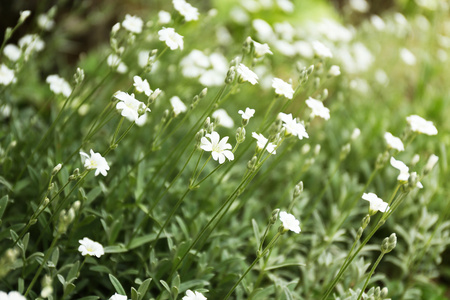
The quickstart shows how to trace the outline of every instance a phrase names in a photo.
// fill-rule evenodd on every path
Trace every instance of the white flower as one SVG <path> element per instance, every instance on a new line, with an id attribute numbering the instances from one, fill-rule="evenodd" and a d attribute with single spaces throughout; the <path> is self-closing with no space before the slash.
<path id="1" fill-rule="evenodd" d="M 242 119 L 248 120 L 252 117 L 254 116 L 255 110 L 247 107 L 245 110 L 245 112 L 241 110 L 238 111 L 238 113 L 242 115 Z"/>
<path id="2" fill-rule="evenodd" d="M 354 10 L 363 13 L 367 12 L 369 9 L 369 3 L 365 0 L 350 0 L 349 3 L 350 7 Z"/>
<path id="3" fill-rule="evenodd" d="M 146 96 L 150 96 L 152 92 L 152 91 L 148 82 L 146 79 L 144 80 L 139 76 L 135 76 L 133 77 L 134 81 L 134 84 L 133 84 L 138 92 L 144 92 Z"/>
<path id="4" fill-rule="evenodd" d="M 167 46 L 172 50 L 174 50 L 180 48 L 180 50 L 183 50 L 184 45 L 183 40 L 183 36 L 182 36 L 175 32 L 174 28 L 164 28 L 158 31 L 159 38 L 160 39 L 158 40 L 165 41 Z"/>
<path id="5" fill-rule="evenodd" d="M 128 14 L 127 13 L 123 22 L 122 21 L 122 26 L 127 30 L 133 33 L 137 33 L 138 34 L 142 32 L 143 23 L 142 19 L 136 16 L 132 16 Z"/>
<path id="6" fill-rule="evenodd" d="M 31 14 L 31 11 L 29 10 L 25 10 L 20 12 L 19 23 L 21 23 L 25 21 Z"/>
<path id="7" fill-rule="evenodd" d="M 49 18 L 47 14 L 39 14 L 37 18 L 37 23 L 40 28 L 44 30 L 49 31 L 54 27 L 55 22 L 50 18 Z"/>
<path id="8" fill-rule="evenodd" d="M 392 157 L 391 156 L 390 163 L 392 166 L 400 171 L 400 173 L 397 178 L 398 181 L 404 182 L 408 181 L 408 180 L 410 176 L 409 172 L 409 168 L 401 161 L 396 159 Z"/>
<path id="9" fill-rule="evenodd" d="M 281 79 L 277 78 L 274 78 L 272 81 L 272 87 L 275 88 L 275 93 L 279 95 L 281 95 L 289 99 L 292 99 L 293 97 L 294 91 L 291 84 L 286 82 Z"/>
<path id="10" fill-rule="evenodd" d="M 370 18 L 370 20 L 373 26 L 379 31 L 380 31 L 385 29 L 386 25 L 382 18 L 377 15 L 372 15 Z"/>
<path id="11" fill-rule="evenodd" d="M 269 139 L 265 138 L 262 134 L 255 133 L 257 132 L 252 132 L 252 137 L 256 139 L 257 141 L 257 147 L 260 151 L 261 150 L 265 148 L 270 154 L 276 154 L 276 145 L 275 145 L 271 143 L 267 143 Z M 267 144 L 267 147 L 266 145 Z"/>
<path id="12" fill-rule="evenodd" d="M 170 100 L 175 116 L 176 116 L 179 114 L 187 111 L 187 107 L 186 106 L 181 100 L 178 96 L 173 96 Z"/>
<path id="13" fill-rule="evenodd" d="M 13 70 L 9 69 L 6 65 L 2 64 L 0 66 L 0 84 L 5 85 L 5 86 L 15 82 L 16 80 L 16 78 Z"/>
<path id="14" fill-rule="evenodd" d="M 199 13 L 197 8 L 193 7 L 192 5 L 188 3 L 184 0 L 173 0 L 173 4 L 175 9 L 176 10 L 183 16 L 184 16 L 186 22 L 192 21 L 193 20 L 198 20 Z"/>
<path id="15" fill-rule="evenodd" d="M 307 106 L 312 109 L 311 117 L 313 118 L 316 116 L 318 116 L 326 120 L 328 120 L 330 117 L 330 113 L 329 109 L 325 107 L 321 101 L 309 97 L 306 101 Z"/>
<path id="16" fill-rule="evenodd" d="M 341 74 L 340 67 L 336 65 L 332 65 L 329 70 L 328 74 L 335 77 L 340 75 Z"/>
<path id="17" fill-rule="evenodd" d="M 406 64 L 411 65 L 415 65 L 416 63 L 416 58 L 413 53 L 409 50 L 405 48 L 402 48 L 400 51 L 400 56 L 401 58 Z"/>
<path id="18" fill-rule="evenodd" d="M 22 53 L 20 49 L 20 48 L 13 44 L 8 44 L 4 47 L 3 51 L 4 55 L 10 59 L 10 60 L 15 62 L 16 61 L 19 59 Z"/>
<path id="19" fill-rule="evenodd" d="M 207 299 L 202 293 L 195 291 L 194 292 L 188 289 L 186 292 L 186 296 L 183 297 L 182 300 L 207 300 Z"/>
<path id="20" fill-rule="evenodd" d="M 436 135 L 438 132 L 432 121 L 428 121 L 417 115 L 411 115 L 406 118 L 410 126 L 412 131 L 419 133 L 422 133 L 428 135 Z"/>
<path id="21" fill-rule="evenodd" d="M 96 169 L 95 173 L 95 177 L 96 176 L 101 173 L 103 176 L 107 176 L 107 171 L 111 169 L 110 168 L 105 158 L 100 155 L 102 154 L 98 153 L 95 153 L 91 148 L 90 152 L 90 156 L 84 152 L 80 152 L 80 156 L 81 155 L 85 157 L 84 163 L 84 167 L 89 170 L 90 169 Z"/>
<path id="22" fill-rule="evenodd" d="M 298 123 L 292 116 L 292 114 L 279 113 L 279 117 L 282 121 L 283 123 L 283 127 L 284 127 L 286 131 L 286 135 L 292 135 L 297 136 L 300 140 L 304 138 L 304 137 L 309 138 L 309 137 L 303 124 L 302 123 Z"/>
<path id="23" fill-rule="evenodd" d="M 126 72 L 127 72 L 128 68 L 127 67 L 121 60 L 118 56 L 114 54 L 110 54 L 107 59 L 107 64 L 111 67 L 115 69 L 116 69 L 117 72 L 122 74 Z"/>
<path id="24" fill-rule="evenodd" d="M 374 214 L 378 211 L 383 212 L 383 213 L 389 210 L 389 208 L 388 203 L 385 202 L 374 193 L 365 193 L 362 195 L 362 199 L 363 199 L 370 202 L 369 212 L 372 216 Z"/>
<path id="25" fill-rule="evenodd" d="M 24 51 L 25 56 L 25 60 L 27 60 L 30 55 L 34 52 L 38 52 L 43 50 L 45 45 L 45 44 L 40 37 L 36 34 L 27 34 L 22 37 L 18 42 L 19 47 Z"/>
<path id="26" fill-rule="evenodd" d="M 224 109 L 218 109 L 212 113 L 212 116 L 215 120 L 216 118 L 217 125 L 219 125 L 227 128 L 231 128 L 234 126 L 234 122 L 233 120 Z"/>
<path id="27" fill-rule="evenodd" d="M 355 128 L 352 133 L 351 136 L 351 140 L 355 140 L 359 137 L 361 132 L 359 128 Z"/>
<path id="28" fill-rule="evenodd" d="M 162 10 L 158 12 L 158 23 L 161 24 L 166 24 L 170 22 L 171 20 L 171 16 L 169 12 Z"/>
<path id="29" fill-rule="evenodd" d="M 80 245 L 78 249 L 79 253 L 80 251 L 83 256 L 89 255 L 90 256 L 95 256 L 99 258 L 104 254 L 104 250 L 103 246 L 99 243 L 92 240 L 86 237 L 82 239 L 84 240 L 79 240 Z"/>
<path id="30" fill-rule="evenodd" d="M 0 300 L 26 300 L 26 299 L 23 295 L 16 291 L 12 291 L 7 294 L 4 292 L 0 291 Z"/>
<path id="31" fill-rule="evenodd" d="M 120 111 L 122 116 L 126 117 L 128 120 L 133 121 L 137 121 L 139 117 L 139 110 L 145 107 L 145 104 L 135 98 L 134 94 L 130 95 L 124 92 L 120 91 L 119 91 L 114 94 L 114 97 L 120 100 L 116 105 L 116 109 Z M 147 107 L 145 111 L 149 111 L 151 110 Z"/>
<path id="32" fill-rule="evenodd" d="M 239 80 L 242 82 L 247 81 L 254 85 L 257 83 L 258 83 L 258 76 L 252 71 L 247 67 L 243 64 L 241 62 L 237 68 L 237 72 L 239 75 Z"/>
<path id="33" fill-rule="evenodd" d="M 289 230 L 294 232 L 298 234 L 301 230 L 299 225 L 300 223 L 293 215 L 288 213 L 284 211 L 281 211 L 279 217 L 285 230 Z"/>
<path id="34" fill-rule="evenodd" d="M 224 163 L 226 157 L 230 161 L 234 160 L 234 154 L 228 149 L 232 149 L 232 146 L 227 142 L 229 137 L 227 136 L 220 140 L 220 135 L 214 131 L 210 134 L 206 134 L 204 138 L 202 136 L 200 148 L 205 151 L 211 152 L 212 158 L 217 161 L 218 160 L 220 164 Z"/>
<path id="35" fill-rule="evenodd" d="M 332 58 L 333 56 L 331 50 L 319 41 L 313 41 L 312 44 L 313 49 L 315 54 L 319 57 L 324 58 Z"/>
<path id="36" fill-rule="evenodd" d="M 403 143 L 400 138 L 393 136 L 391 133 L 387 132 L 384 135 L 384 137 L 389 148 L 396 149 L 394 150 L 400 151 L 404 151 L 404 147 Z"/>
<path id="37" fill-rule="evenodd" d="M 270 49 L 269 45 L 266 43 L 262 44 L 255 41 L 253 41 L 255 52 L 256 57 L 261 57 L 265 55 L 266 54 L 273 54 Z"/>
<path id="38" fill-rule="evenodd" d="M 109 298 L 109 300 L 128 300 L 127 296 L 122 295 L 115 293 L 114 295 Z"/>
<path id="39" fill-rule="evenodd" d="M 424 168 L 424 172 L 427 173 L 431 171 L 434 167 L 438 161 L 439 159 L 439 157 L 433 154 L 429 157 L 429 158 Z"/>
<path id="40" fill-rule="evenodd" d="M 50 85 L 50 90 L 56 94 L 61 94 L 65 96 L 65 97 L 69 97 L 72 92 L 72 89 L 65 79 L 62 78 L 57 75 L 50 75 L 46 78 L 46 82 Z"/>

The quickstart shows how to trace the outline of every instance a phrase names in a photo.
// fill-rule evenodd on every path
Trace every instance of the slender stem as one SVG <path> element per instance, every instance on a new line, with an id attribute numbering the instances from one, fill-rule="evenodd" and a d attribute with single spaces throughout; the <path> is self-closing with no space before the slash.
<path id="1" fill-rule="evenodd" d="M 277 232 L 277 233 L 268 245 L 261 254 L 262 255 L 258 255 L 251 265 L 250 265 L 244 273 L 230 290 L 227 294 L 223 300 L 224 300 L 228 299 L 243 279 L 250 271 L 262 257 L 264 257 L 267 253 L 275 244 L 278 239 L 281 235 L 282 234 L 281 232 Z"/>
<path id="2" fill-rule="evenodd" d="M 376 268 L 385 254 L 386 253 L 382 251 L 377 260 L 373 266 L 369 274 L 367 279 L 366 280 L 364 285 L 357 299 L 358 300 L 360 300 L 361 299 L 364 292 L 364 291 L 368 285 L 369 281 L 373 274 Z"/>

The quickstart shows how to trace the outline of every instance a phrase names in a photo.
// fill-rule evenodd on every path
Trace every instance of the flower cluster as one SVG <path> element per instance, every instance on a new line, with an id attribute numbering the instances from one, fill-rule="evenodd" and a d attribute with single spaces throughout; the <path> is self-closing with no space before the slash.
<path id="1" fill-rule="evenodd" d="M 50 90 L 56 94 L 61 94 L 65 96 L 65 97 L 69 97 L 72 92 L 72 89 L 65 79 L 62 78 L 57 75 L 50 75 L 46 78 L 46 82 L 50 85 Z"/>
<path id="2" fill-rule="evenodd" d="M 150 109 L 146 107 L 144 103 L 140 101 L 135 98 L 134 94 L 131 95 L 121 91 L 119 91 L 114 94 L 114 97 L 120 100 L 116 105 L 116 109 L 120 112 L 122 116 L 128 119 L 128 120 L 136 122 L 138 125 L 145 121 L 145 112 L 150 112 Z"/>

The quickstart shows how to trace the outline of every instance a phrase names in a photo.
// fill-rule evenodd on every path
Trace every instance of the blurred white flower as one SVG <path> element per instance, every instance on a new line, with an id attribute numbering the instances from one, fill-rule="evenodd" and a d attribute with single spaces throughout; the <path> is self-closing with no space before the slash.
<path id="1" fill-rule="evenodd" d="M 25 21 L 31 14 L 31 11 L 29 10 L 25 10 L 20 12 L 19 23 L 21 23 Z"/>
<path id="2" fill-rule="evenodd" d="M 408 123 L 409 123 L 411 130 L 414 132 L 420 133 L 428 135 L 436 135 L 438 132 L 432 121 L 428 121 L 417 115 L 411 115 L 406 118 Z"/>
<path id="3" fill-rule="evenodd" d="M 266 138 L 261 134 L 255 133 L 257 132 L 252 132 L 252 137 L 256 139 L 257 141 L 257 148 L 260 150 L 264 149 L 264 147 L 266 147 L 265 149 L 271 154 L 276 154 L 276 145 L 275 145 L 272 143 L 268 143 L 268 139 Z M 267 147 L 266 145 L 267 143 Z"/>
<path id="4" fill-rule="evenodd" d="M 176 116 L 179 114 L 187 111 L 187 107 L 186 106 L 181 100 L 178 96 L 172 96 L 170 100 L 175 116 Z"/>
<path id="5" fill-rule="evenodd" d="M 4 55 L 10 60 L 15 62 L 16 61 L 19 59 L 22 53 L 20 49 L 20 48 L 13 44 L 8 44 L 4 47 L 3 51 Z"/>
<path id="6" fill-rule="evenodd" d="M 244 64 L 240 63 L 236 69 L 239 76 L 240 81 L 244 82 L 247 81 L 253 85 L 255 85 L 257 82 L 258 84 L 258 76 L 252 71 L 247 67 Z"/>
<path id="7" fill-rule="evenodd" d="M 105 158 L 100 155 L 102 154 L 94 152 L 91 148 L 90 152 L 90 156 L 84 152 L 80 152 L 80 155 L 84 157 L 85 158 L 84 163 L 84 167 L 89 170 L 91 169 L 95 169 L 95 176 L 96 176 L 101 173 L 103 176 L 107 176 L 107 172 L 110 168 Z"/>
<path id="8" fill-rule="evenodd" d="M 371 24 L 379 31 L 381 31 L 385 29 L 386 25 L 382 18 L 377 15 L 372 15 L 370 18 Z"/>
<path id="9" fill-rule="evenodd" d="M 171 20 L 171 16 L 169 12 L 162 10 L 158 12 L 158 23 L 161 24 L 166 24 L 170 22 Z"/>
<path id="10" fill-rule="evenodd" d="M 122 116 L 133 122 L 133 121 L 137 122 L 140 115 L 139 110 L 144 108 L 147 106 L 142 102 L 135 98 L 134 94 L 130 95 L 121 91 L 119 91 L 114 94 L 114 97 L 120 100 L 116 105 L 116 109 L 120 112 Z M 145 112 L 150 111 L 150 109 L 146 107 Z"/>
<path id="11" fill-rule="evenodd" d="M 280 220 L 282 223 L 282 225 L 286 231 L 289 230 L 294 232 L 298 234 L 299 233 L 301 232 L 300 225 L 299 227 L 300 222 L 291 214 L 286 212 L 287 211 L 281 211 L 279 216 Z"/>
<path id="12" fill-rule="evenodd" d="M 291 99 L 293 98 L 294 90 L 291 84 L 286 82 L 281 79 L 277 78 L 274 78 L 272 81 L 272 86 L 275 90 L 275 93 L 279 95 L 281 95 L 289 99 Z"/>
<path id="13" fill-rule="evenodd" d="M 16 291 L 12 291 L 7 294 L 5 292 L 1 291 L 0 292 L 0 300 L 26 300 L 26 298 L 20 293 Z"/>
<path id="14" fill-rule="evenodd" d="M 389 148 L 394 149 L 398 151 L 404 151 L 404 147 L 403 143 L 400 138 L 393 136 L 390 132 L 386 132 L 384 135 L 384 137 Z"/>
<path id="15" fill-rule="evenodd" d="M 35 52 L 39 52 L 43 50 L 45 46 L 45 44 L 40 37 L 36 34 L 27 34 L 23 36 L 23 37 L 19 39 L 18 44 L 22 51 L 24 52 L 25 56 L 25 60 L 27 60 L 32 53 Z"/>
<path id="16" fill-rule="evenodd" d="M 434 167 L 438 161 L 439 159 L 439 157 L 434 154 L 432 154 L 429 158 L 424 168 L 424 172 L 427 173 L 431 171 Z"/>
<path id="17" fill-rule="evenodd" d="M 351 140 L 353 141 L 355 140 L 360 136 L 361 132 L 359 128 L 355 128 L 352 133 L 351 136 Z"/>
<path id="18" fill-rule="evenodd" d="M 285 12 L 290 13 L 292 13 L 294 10 L 294 4 L 289 0 L 276 0 L 276 2 L 279 8 Z"/>
<path id="19" fill-rule="evenodd" d="M 403 49 L 400 49 L 400 56 L 401 58 L 406 64 L 411 65 L 415 65 L 416 63 L 416 58 L 413 53 L 409 50 L 405 48 L 401 48 Z"/>
<path id="20" fill-rule="evenodd" d="M 269 45 L 266 43 L 262 44 L 255 41 L 253 41 L 254 46 L 255 50 L 255 55 L 257 58 L 260 57 L 264 56 L 266 54 L 273 54 L 270 49 Z"/>
<path id="21" fill-rule="evenodd" d="M 128 297 L 124 295 L 122 295 L 115 293 L 114 295 L 109 298 L 109 300 L 128 300 Z"/>
<path id="22" fill-rule="evenodd" d="M 182 300 L 207 300 L 207 298 L 201 293 L 196 291 L 192 291 L 188 289 L 186 292 L 186 296 L 183 297 Z"/>
<path id="23" fill-rule="evenodd" d="M 308 42 L 304 41 L 296 41 L 293 45 L 293 47 L 298 54 L 306 58 L 312 58 L 314 55 L 314 51 L 312 47 Z"/>
<path id="24" fill-rule="evenodd" d="M 13 70 L 9 69 L 6 65 L 2 64 L 0 66 L 0 84 L 5 85 L 5 86 L 10 84 L 16 82 L 16 78 Z"/>
<path id="25" fill-rule="evenodd" d="M 130 32 L 139 34 L 140 33 L 142 32 L 143 25 L 143 21 L 140 17 L 134 16 L 132 16 L 128 14 L 127 13 L 123 22 L 122 21 L 122 26 L 127 30 Z"/>
<path id="26" fill-rule="evenodd" d="M 114 69 L 119 73 L 123 74 L 123 73 L 127 72 L 128 68 L 117 55 L 113 54 L 110 54 L 107 58 L 107 63 L 110 67 Z"/>
<path id="27" fill-rule="evenodd" d="M 363 199 L 370 202 L 369 213 L 370 215 L 374 215 L 377 211 L 383 212 L 383 213 L 389 210 L 389 208 L 388 203 L 385 202 L 374 193 L 365 193 L 362 195 L 362 199 Z"/>
<path id="28" fill-rule="evenodd" d="M 46 14 L 39 14 L 37 18 L 37 23 L 40 28 L 44 30 L 49 31 L 52 29 L 53 29 L 55 22 Z"/>
<path id="29" fill-rule="evenodd" d="M 349 3 L 349 4 L 352 9 L 361 13 L 366 13 L 369 9 L 369 3 L 365 0 L 350 0 Z"/>
<path id="30" fill-rule="evenodd" d="M 184 0 L 172 0 L 175 10 L 176 10 L 185 18 L 186 22 L 192 21 L 194 20 L 198 20 L 199 13 L 197 8 L 193 7 L 192 5 L 188 3 Z"/>
<path id="31" fill-rule="evenodd" d="M 251 22 L 254 29 L 255 29 L 257 34 L 258 40 L 265 41 L 271 41 L 275 39 L 276 39 L 275 33 L 273 31 L 272 27 L 265 21 L 261 19 L 255 19 Z"/>
<path id="32" fill-rule="evenodd" d="M 283 123 L 283 127 L 284 127 L 286 131 L 286 135 L 292 135 L 296 136 L 301 140 L 304 138 L 309 138 L 309 137 L 305 129 L 304 125 L 292 117 L 292 114 L 287 114 L 279 112 L 279 118 L 281 119 Z"/>
<path id="33" fill-rule="evenodd" d="M 99 243 L 92 240 L 86 237 L 81 240 L 79 240 L 80 245 L 78 249 L 79 253 L 80 251 L 83 256 L 89 255 L 90 256 L 95 256 L 99 259 L 103 254 L 104 256 L 104 250 L 103 246 Z"/>
<path id="34" fill-rule="evenodd" d="M 403 182 L 407 182 L 410 176 L 409 172 L 409 168 L 401 161 L 396 159 L 392 157 L 391 156 L 390 163 L 392 166 L 400 171 L 400 173 L 397 178 L 398 181 Z"/>
<path id="35" fill-rule="evenodd" d="M 332 65 L 329 70 L 328 74 L 335 77 L 340 75 L 341 74 L 340 67 L 336 65 Z"/>
<path id="36" fill-rule="evenodd" d="M 135 90 L 141 93 L 144 92 L 145 95 L 149 97 L 151 95 L 152 91 L 148 82 L 146 79 L 144 80 L 139 76 L 135 76 L 133 77 L 134 81 Z"/>
<path id="37" fill-rule="evenodd" d="M 310 117 L 313 118 L 316 116 L 318 116 L 326 120 L 328 120 L 330 117 L 330 112 L 328 108 L 324 106 L 322 102 L 313 98 L 309 97 L 306 101 L 307 106 L 312 110 Z"/>
<path id="38" fill-rule="evenodd" d="M 231 128 L 234 126 L 234 122 L 233 120 L 228 114 L 225 109 L 218 109 L 212 113 L 212 116 L 215 120 L 216 118 L 217 125 L 219 125 L 227 128 Z"/>
<path id="39" fill-rule="evenodd" d="M 245 112 L 241 110 L 238 111 L 238 113 L 242 115 L 242 119 L 249 120 L 252 116 L 253 118 L 253 116 L 255 112 L 255 110 L 247 107 L 245 110 Z"/>
<path id="40" fill-rule="evenodd" d="M 159 39 L 160 40 L 165 42 L 168 47 L 172 50 L 174 50 L 178 49 L 183 50 L 184 44 L 183 40 L 183 36 L 182 36 L 175 32 L 174 28 L 164 28 L 158 31 Z"/>
<path id="41" fill-rule="evenodd" d="M 69 97 L 72 92 L 72 89 L 65 79 L 62 78 L 55 74 L 54 75 L 50 75 L 46 78 L 46 82 L 50 85 L 50 89 L 53 93 L 57 94 L 61 94 L 65 96 L 65 97 Z"/>
<path id="42" fill-rule="evenodd" d="M 226 157 L 230 161 L 234 160 L 234 154 L 228 149 L 232 149 L 231 144 L 227 143 L 229 137 L 227 136 L 220 140 L 220 135 L 214 131 L 208 134 L 201 138 L 201 143 L 200 148 L 205 151 L 211 152 L 212 158 L 217 161 L 218 160 L 220 164 L 224 163 Z"/>
<path id="43" fill-rule="evenodd" d="M 312 47 L 314 51 L 314 52 L 318 57 L 325 58 L 332 58 L 333 56 L 331 50 L 322 43 L 318 41 L 313 41 L 312 43 Z"/>

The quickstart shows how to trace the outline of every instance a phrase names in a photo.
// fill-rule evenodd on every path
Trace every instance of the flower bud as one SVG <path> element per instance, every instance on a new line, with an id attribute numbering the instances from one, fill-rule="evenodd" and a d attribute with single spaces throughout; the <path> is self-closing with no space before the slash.
<path id="1" fill-rule="evenodd" d="M 340 156 L 340 160 L 342 160 L 346 158 L 346 157 L 349 153 L 351 149 L 351 145 L 348 143 L 344 145 L 341 149 Z"/>
<path id="2" fill-rule="evenodd" d="M 320 152 L 321 148 L 321 145 L 319 144 L 317 144 L 314 149 L 314 156 L 318 156 Z"/>
<path id="3" fill-rule="evenodd" d="M 115 36 L 119 30 L 120 30 L 121 26 L 120 22 L 117 23 L 112 27 L 111 32 L 111 36 Z"/>
<path id="4" fill-rule="evenodd" d="M 245 128 L 241 127 L 239 127 L 236 132 L 236 140 L 238 144 L 243 143 L 245 140 L 246 131 Z"/>
<path id="5" fill-rule="evenodd" d="M 314 70 L 314 65 L 310 65 L 312 66 L 308 67 L 307 71 L 306 71 L 308 76 L 311 75 Z"/>
<path id="6" fill-rule="evenodd" d="M 247 54 L 251 52 L 253 44 L 252 38 L 251 37 L 247 37 L 243 44 L 243 52 Z"/>
<path id="7" fill-rule="evenodd" d="M 196 133 L 195 139 L 196 143 L 196 147 L 199 147 L 201 142 L 201 138 L 203 137 L 205 133 L 204 129 L 202 129 Z"/>
<path id="8" fill-rule="evenodd" d="M 303 191 L 303 183 L 301 180 L 294 188 L 293 197 L 294 199 L 300 196 L 300 195 Z"/>
<path id="9" fill-rule="evenodd" d="M 314 84 L 313 82 L 314 86 L 314 89 L 317 90 L 320 86 L 320 79 L 319 77 L 315 77 L 314 80 Z"/>
<path id="10" fill-rule="evenodd" d="M 392 251 L 396 246 L 397 240 L 396 234 L 394 233 L 392 233 L 389 237 L 384 239 L 381 246 L 381 251 L 384 253 L 388 253 Z"/>
<path id="11" fill-rule="evenodd" d="M 415 154 L 411 160 L 411 166 L 415 166 L 419 161 L 420 160 L 420 156 L 417 154 Z"/>
<path id="12" fill-rule="evenodd" d="M 247 166 L 248 170 L 253 171 L 254 171 L 254 170 L 256 166 L 257 160 L 257 156 L 253 156 L 251 160 L 249 162 L 248 160 Z"/>
<path id="13" fill-rule="evenodd" d="M 321 100 L 323 100 L 327 98 L 329 93 L 328 94 L 328 89 L 324 89 L 321 96 Z"/>
<path id="14" fill-rule="evenodd" d="M 434 167 L 438 161 L 439 159 L 439 157 L 433 154 L 429 157 L 429 158 L 424 168 L 424 173 L 425 175 L 429 173 Z"/>
<path id="15" fill-rule="evenodd" d="M 31 11 L 29 10 L 25 10 L 20 12 L 20 16 L 19 19 L 18 24 L 21 24 L 31 15 Z"/>
<path id="16" fill-rule="evenodd" d="M 80 68 L 77 68 L 75 75 L 74 73 L 74 78 L 76 85 L 78 85 L 84 80 L 85 76 L 84 70 Z"/>
<path id="17" fill-rule="evenodd" d="M 357 139 L 359 137 L 361 132 L 359 128 L 355 128 L 352 133 L 351 136 L 351 140 L 353 141 Z"/>
<path id="18" fill-rule="evenodd" d="M 310 151 L 311 147 L 308 143 L 307 143 L 303 145 L 301 149 L 301 153 L 304 155 L 305 155 Z"/>
<path id="19" fill-rule="evenodd" d="M 280 209 L 276 209 L 272 211 L 271 217 L 269 221 L 270 226 L 271 225 L 275 223 L 277 221 L 278 217 L 278 216 Z"/>
<path id="20" fill-rule="evenodd" d="M 370 222 L 370 214 L 367 214 L 363 219 L 361 225 L 364 230 Z"/>
<path id="21" fill-rule="evenodd" d="M 378 299 L 379 299 L 381 294 L 381 290 L 380 287 L 376 287 L 374 293 L 375 298 Z"/>
<path id="22" fill-rule="evenodd" d="M 158 87 L 151 95 L 149 98 L 149 102 L 152 103 L 156 100 L 161 93 L 162 92 Z"/>
<path id="23" fill-rule="evenodd" d="M 226 80 L 225 78 L 225 83 L 228 84 L 232 83 L 235 79 L 236 75 L 235 68 L 234 66 L 231 66 L 227 73 Z"/>
<path id="24" fill-rule="evenodd" d="M 205 88 L 200 92 L 199 97 L 200 99 L 204 98 L 207 94 L 208 89 L 206 88 Z"/>
<path id="25" fill-rule="evenodd" d="M 81 202 L 78 200 L 76 201 L 72 204 L 72 208 L 76 211 L 74 212 L 78 211 L 81 205 Z"/>
<path id="26" fill-rule="evenodd" d="M 54 167 L 52 172 L 52 176 L 56 175 L 61 169 L 62 168 L 62 164 L 60 163 Z"/>
<path id="27" fill-rule="evenodd" d="M 380 296 L 382 299 L 386 298 L 388 295 L 388 289 L 389 288 L 385 287 L 381 290 Z"/>
<path id="28" fill-rule="evenodd" d="M 356 236 L 356 240 L 359 240 L 361 237 L 363 233 L 364 229 L 361 227 L 360 227 L 357 232 Z"/>

